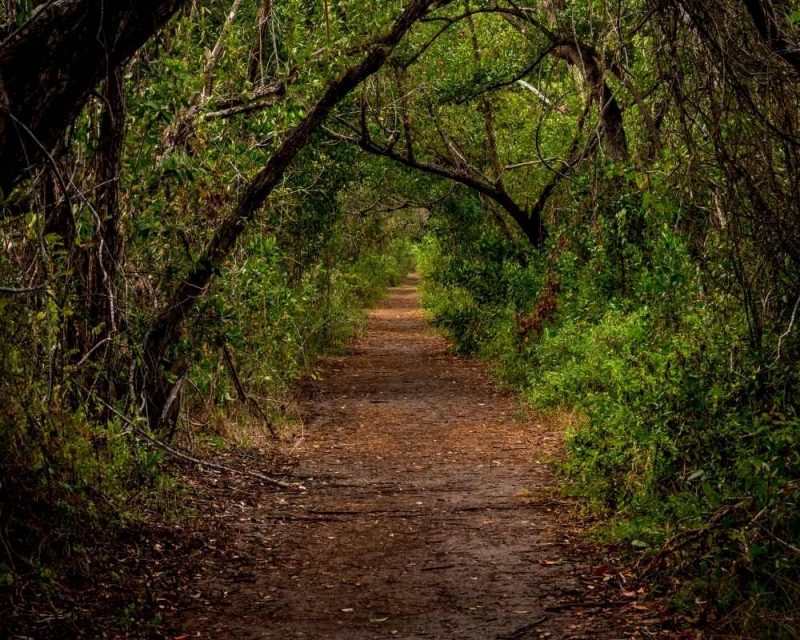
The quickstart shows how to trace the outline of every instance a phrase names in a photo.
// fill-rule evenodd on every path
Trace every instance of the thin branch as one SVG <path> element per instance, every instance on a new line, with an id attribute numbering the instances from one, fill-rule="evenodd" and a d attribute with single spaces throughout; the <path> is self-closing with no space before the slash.
<path id="1" fill-rule="evenodd" d="M 512 85 L 517 83 L 533 72 L 550 53 L 554 50 L 556 45 L 551 45 L 544 50 L 532 61 L 517 73 L 511 77 L 491 83 L 477 89 L 466 96 L 455 101 L 455 104 L 463 104 L 485 93 L 492 92 Z"/>
<path id="2" fill-rule="evenodd" d="M 44 289 L 44 285 L 38 285 L 31 287 L 20 287 L 0 286 L 0 293 L 10 295 L 26 294 L 40 291 Z"/>
<path id="3" fill-rule="evenodd" d="M 214 72 L 222 56 L 224 49 L 224 42 L 241 5 L 244 0 L 234 0 L 215 44 L 207 59 L 206 63 L 203 70 L 203 84 L 200 93 L 196 99 L 199 104 L 204 103 L 210 96 L 213 86 L 214 76 Z"/>
<path id="4" fill-rule="evenodd" d="M 164 451 L 176 459 L 210 469 L 237 475 L 241 475 L 254 478 L 280 488 L 299 491 L 305 491 L 306 487 L 298 483 L 289 483 L 255 472 L 244 469 L 236 469 L 219 464 L 199 459 L 154 437 L 132 420 L 101 399 L 98 399 L 104 406 L 119 418 L 138 435 L 154 446 Z"/>
<path id="5" fill-rule="evenodd" d="M 783 340 L 789 336 L 793 328 L 796 318 L 797 311 L 800 304 L 800 298 L 799 296 L 794 305 L 789 324 L 786 330 L 779 338 L 777 346 L 777 350 L 776 361 L 780 359 L 781 355 L 781 349 Z"/>
<path id="6" fill-rule="evenodd" d="M 564 105 L 555 105 L 541 90 L 524 80 L 521 79 L 517 81 L 518 85 L 534 94 L 542 103 L 562 114 L 566 114 L 568 111 Z"/>

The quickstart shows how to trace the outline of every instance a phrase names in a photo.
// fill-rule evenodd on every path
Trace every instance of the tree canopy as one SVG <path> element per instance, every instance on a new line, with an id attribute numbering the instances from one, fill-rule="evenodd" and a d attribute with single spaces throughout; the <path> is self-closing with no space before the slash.
<path id="1" fill-rule="evenodd" d="M 615 536 L 651 550 L 651 567 L 709 594 L 734 625 L 772 639 L 797 633 L 798 565 L 800 218 L 800 6 L 795 0 L 320 0 L 144 1 L 4 0 L 0 48 L 0 404 L 0 502 L 11 547 L 53 563 L 64 540 L 89 536 L 77 523 L 108 523 L 131 501 L 145 501 L 161 474 L 157 442 L 174 448 L 211 421 L 225 420 L 239 405 L 271 430 L 286 410 L 280 398 L 321 352 L 341 347 L 358 324 L 358 312 L 415 263 L 424 275 L 426 306 L 457 349 L 493 361 L 500 377 L 541 410 L 568 409 L 573 416 L 566 473 L 571 486 L 610 521 Z M 43 533 L 59 513 L 70 513 L 63 537 Z M 0 584 L 13 585 L 22 570 L 0 562 Z M 95 491 L 110 497 L 98 508 Z"/>

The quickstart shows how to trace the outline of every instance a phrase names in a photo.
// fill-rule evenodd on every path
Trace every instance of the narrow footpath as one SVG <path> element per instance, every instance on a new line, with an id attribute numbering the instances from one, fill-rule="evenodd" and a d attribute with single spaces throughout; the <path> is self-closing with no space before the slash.
<path id="1" fill-rule="evenodd" d="M 370 313 L 367 333 L 343 357 L 331 358 L 303 404 L 307 424 L 293 473 L 302 478 L 308 492 L 255 494 L 243 488 L 240 508 L 217 514 L 223 552 L 201 564 L 191 584 L 196 593 L 166 618 L 169 625 L 187 637 L 256 639 L 302 638 L 355 640 L 368 638 L 505 639 L 611 639 L 679 637 L 662 629 L 663 613 L 625 585 L 625 577 L 585 550 L 567 504 L 557 494 L 551 462 L 563 439 L 557 428 L 531 418 L 514 397 L 498 389 L 481 363 L 449 354 L 445 340 L 425 324 L 419 303 L 417 278 L 412 276 Z"/>

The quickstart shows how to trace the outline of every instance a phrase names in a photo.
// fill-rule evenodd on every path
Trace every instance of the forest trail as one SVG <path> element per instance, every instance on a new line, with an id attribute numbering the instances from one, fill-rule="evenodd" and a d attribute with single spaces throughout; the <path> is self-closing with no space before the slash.
<path id="1" fill-rule="evenodd" d="M 225 553 L 205 560 L 191 587 L 198 593 L 167 619 L 172 629 L 206 638 L 331 638 L 548 639 L 673 637 L 657 629 L 661 615 L 625 592 L 617 574 L 582 549 L 564 503 L 558 498 L 549 460 L 561 445 L 558 431 L 527 416 L 516 398 L 497 389 L 481 363 L 449 354 L 445 340 L 425 324 L 418 300 L 418 279 L 413 275 L 370 313 L 367 335 L 355 342 L 346 356 L 328 359 L 323 378 L 304 401 L 307 423 L 295 473 L 307 479 L 308 493 L 256 496 L 243 492 L 241 511 L 225 514 Z"/>

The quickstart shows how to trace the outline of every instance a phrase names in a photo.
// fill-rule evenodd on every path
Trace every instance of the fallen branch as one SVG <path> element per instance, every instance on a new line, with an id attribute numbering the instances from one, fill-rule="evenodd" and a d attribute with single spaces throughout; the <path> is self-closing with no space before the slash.
<path id="1" fill-rule="evenodd" d="M 507 634 L 500 635 L 496 636 L 498 640 L 519 640 L 523 638 L 549 618 L 549 616 L 543 616 L 533 622 L 525 625 Z"/>
<path id="2" fill-rule="evenodd" d="M 305 491 L 306 487 L 298 483 L 288 483 L 253 471 L 236 469 L 220 464 L 202 460 L 192 456 L 155 438 L 126 416 L 101 399 L 101 403 L 118 417 L 138 435 L 154 446 L 169 454 L 176 459 L 203 467 L 232 474 L 237 474 L 257 479 L 279 488 L 301 491 Z"/>
<path id="3" fill-rule="evenodd" d="M 265 423 L 273 439 L 277 439 L 277 434 L 272 421 L 255 398 L 247 393 L 242 384 L 234 365 L 232 356 L 226 342 L 222 338 L 218 338 L 218 342 L 223 356 L 223 360 L 236 389 L 238 397 L 243 404 L 250 404 L 254 406 L 257 412 Z"/>
<path id="4" fill-rule="evenodd" d="M 345 520 L 341 518 L 331 517 L 318 517 L 298 515 L 288 514 L 269 514 L 261 517 L 267 520 L 297 521 L 310 522 L 345 522 Z"/>
<path id="5" fill-rule="evenodd" d="M 451 564 L 449 565 L 440 565 L 424 567 L 421 570 L 422 572 L 441 571 L 450 569 L 456 567 L 456 565 Z"/>
<path id="6" fill-rule="evenodd" d="M 198 119 L 205 121 L 232 117 L 236 115 L 247 114 L 266 109 L 280 102 L 285 98 L 288 86 L 298 78 L 298 70 L 294 68 L 286 78 L 261 86 L 247 96 L 236 96 L 223 99 L 216 103 L 210 111 L 200 114 Z"/>
<path id="7" fill-rule="evenodd" d="M 586 602 L 577 601 L 546 607 L 545 610 L 549 612 L 556 612 L 576 608 L 606 608 L 630 605 L 630 601 L 616 601 Z"/>

